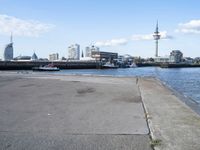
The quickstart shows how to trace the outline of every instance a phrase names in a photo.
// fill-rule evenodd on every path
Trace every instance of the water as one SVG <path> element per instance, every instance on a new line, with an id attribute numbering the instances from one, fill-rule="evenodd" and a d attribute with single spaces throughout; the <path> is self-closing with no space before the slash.
<path id="1" fill-rule="evenodd" d="M 104 69 L 106 70 L 94 69 L 74 70 L 61 70 L 60 72 L 56 72 L 53 74 L 68 74 L 89 75 L 102 75 L 123 76 L 139 76 L 148 77 L 148 76 L 152 77 L 156 77 L 158 78 L 165 83 L 170 87 L 178 92 L 182 94 L 186 97 L 193 99 L 195 101 L 200 104 L 200 68 L 192 68 L 168 69 L 164 69 L 156 67 L 146 67 L 142 68 L 136 68 L 116 69 Z"/>

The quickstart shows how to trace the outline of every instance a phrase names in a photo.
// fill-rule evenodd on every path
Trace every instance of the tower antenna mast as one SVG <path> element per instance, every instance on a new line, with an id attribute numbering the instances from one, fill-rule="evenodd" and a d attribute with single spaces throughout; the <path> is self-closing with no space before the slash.
<path id="1" fill-rule="evenodd" d="M 158 41 L 160 40 L 161 36 L 159 31 L 158 22 L 157 20 L 156 29 L 153 35 L 156 45 L 155 57 L 158 57 Z"/>

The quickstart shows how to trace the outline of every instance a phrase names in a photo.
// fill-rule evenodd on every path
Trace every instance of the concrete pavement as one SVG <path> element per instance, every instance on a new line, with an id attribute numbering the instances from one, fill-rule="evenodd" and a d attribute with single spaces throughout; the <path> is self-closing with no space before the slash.
<path id="1" fill-rule="evenodd" d="M 136 82 L 136 78 L 95 77 L 87 76 L 62 76 L 40 75 L 31 75 L 27 74 L 23 75 L 9 74 L 1 74 L 0 78 L 0 145 L 1 149 L 73 149 L 92 149 L 120 149 L 151 150 L 149 132 L 140 95 Z"/>
<path id="2" fill-rule="evenodd" d="M 89 76 L 55 75 L 24 73 L 26 74 L 8 73 L 4 72 L 0 74 L 0 149 L 29 149 L 33 150 L 44 149 L 94 150 L 114 150 L 152 150 L 152 146 L 154 150 L 196 150 L 200 149 L 200 116 L 195 113 L 191 108 L 184 104 L 176 94 L 165 86 L 159 81 L 153 78 L 145 78 Z"/>
<path id="3" fill-rule="evenodd" d="M 157 80 L 152 78 L 140 78 L 138 84 L 141 92 L 141 96 L 145 106 L 146 111 L 150 129 L 152 138 L 155 146 L 154 149 L 165 150 L 200 150 L 200 116 L 196 113 L 190 108 L 182 102 L 179 98 L 174 95 L 173 91 L 167 88 Z"/>

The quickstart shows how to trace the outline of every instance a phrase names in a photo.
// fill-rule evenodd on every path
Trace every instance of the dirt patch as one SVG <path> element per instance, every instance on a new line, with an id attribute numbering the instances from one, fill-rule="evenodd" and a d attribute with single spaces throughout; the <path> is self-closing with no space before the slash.
<path id="1" fill-rule="evenodd" d="M 32 87 L 36 85 L 34 84 L 26 84 L 24 85 L 19 86 L 21 87 Z"/>
<path id="2" fill-rule="evenodd" d="M 141 103 L 141 98 L 139 97 L 131 97 L 133 98 L 125 97 L 121 97 L 119 98 L 114 98 L 113 101 L 120 102 L 133 103 Z"/>
<path id="3" fill-rule="evenodd" d="M 92 93 L 96 91 L 95 88 L 89 88 L 91 87 L 87 88 L 77 89 L 77 93 L 80 94 Z"/>
<path id="4" fill-rule="evenodd" d="M 82 81 L 71 81 L 69 82 L 76 83 L 80 83 Z"/>

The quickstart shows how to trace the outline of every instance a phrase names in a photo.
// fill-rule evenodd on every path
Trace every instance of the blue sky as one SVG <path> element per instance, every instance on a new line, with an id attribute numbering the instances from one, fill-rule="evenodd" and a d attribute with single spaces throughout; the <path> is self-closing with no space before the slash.
<path id="1" fill-rule="evenodd" d="M 58 52 L 62 58 L 62 56 L 67 56 L 67 47 L 73 43 L 77 43 L 81 45 L 81 49 L 85 49 L 86 46 L 93 44 L 99 46 L 102 51 L 118 52 L 120 54 L 129 54 L 135 56 L 150 57 L 154 57 L 155 49 L 155 45 L 151 34 L 154 32 L 157 18 L 159 21 L 159 29 L 162 34 L 162 39 L 159 43 L 159 55 L 163 56 L 168 55 L 171 50 L 178 49 L 182 51 L 185 56 L 195 57 L 200 56 L 200 47 L 199 43 L 200 35 L 200 8 L 199 10 L 200 0 L 170 0 L 166 1 L 156 0 L 137 0 L 139 1 L 129 0 L 120 1 L 112 0 L 36 0 L 32 1 L 22 0 L 0 0 L 0 44 L 1 50 L 9 41 L 10 32 L 13 32 L 14 38 L 14 55 L 31 55 L 35 51 L 39 57 L 47 57 L 51 53 Z"/>

